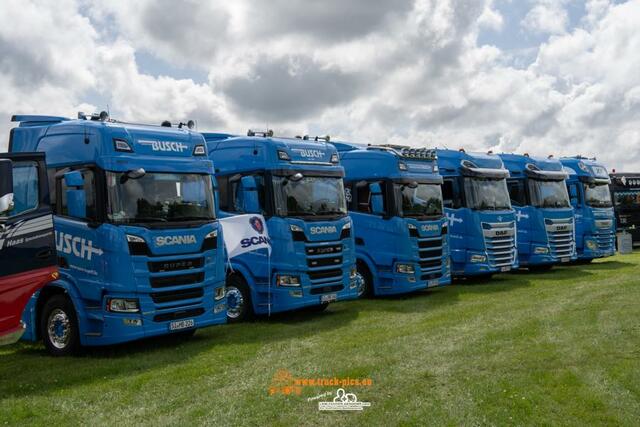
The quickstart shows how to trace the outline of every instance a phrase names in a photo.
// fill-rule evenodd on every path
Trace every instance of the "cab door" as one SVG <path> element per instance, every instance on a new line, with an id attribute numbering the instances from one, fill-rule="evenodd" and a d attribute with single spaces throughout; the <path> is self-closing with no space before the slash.
<path id="1" fill-rule="evenodd" d="M 23 329 L 20 320 L 24 309 L 30 297 L 45 284 L 57 277 L 55 242 L 44 153 L 17 153 L 15 154 L 0 154 L 0 344 L 11 343 L 20 337 Z"/>

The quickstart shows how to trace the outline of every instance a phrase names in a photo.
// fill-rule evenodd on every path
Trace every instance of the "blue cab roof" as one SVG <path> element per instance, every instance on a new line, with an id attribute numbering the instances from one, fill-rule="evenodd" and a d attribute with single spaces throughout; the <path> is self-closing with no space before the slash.
<path id="1" fill-rule="evenodd" d="M 562 174 L 566 179 L 566 175 L 563 171 L 563 165 L 558 159 L 552 158 L 534 157 L 524 154 L 503 153 L 498 155 L 502 160 L 505 166 L 509 171 L 512 177 L 523 177 L 528 169 L 539 172 L 541 176 L 546 175 L 551 178 L 560 179 Z"/>
<path id="2" fill-rule="evenodd" d="M 602 181 L 609 180 L 609 175 L 605 166 L 594 159 L 590 159 L 579 156 L 574 157 L 564 157 L 559 159 L 571 177 L 576 177 L 580 179 L 591 181 Z"/>
<path id="3" fill-rule="evenodd" d="M 201 134 L 186 128 L 168 127 L 125 123 L 108 120 L 103 121 L 97 120 L 73 119 L 54 116 L 25 115 L 12 117 L 12 121 L 16 121 L 20 124 L 11 130 L 9 150 L 13 152 L 45 152 L 47 156 L 47 164 L 54 167 L 78 164 L 95 164 L 106 170 L 117 171 L 125 171 L 141 167 L 149 171 L 175 172 L 213 173 L 213 165 L 206 155 L 194 155 L 195 148 L 199 145 L 205 147 L 206 143 Z M 132 151 L 123 151 L 116 149 L 116 143 L 120 148 L 128 146 Z"/>
<path id="4" fill-rule="evenodd" d="M 260 170 L 279 170 L 283 169 L 302 170 L 319 170 L 342 174 L 344 170 L 339 163 L 336 148 L 330 143 L 324 141 L 306 140 L 298 138 L 288 138 L 268 136 L 238 136 L 222 133 L 202 133 L 207 143 L 209 156 L 216 164 L 216 173 L 231 173 Z"/>
<path id="5" fill-rule="evenodd" d="M 421 158 L 416 154 L 412 157 L 402 155 L 403 150 L 413 150 L 417 152 L 426 151 L 410 147 L 369 145 L 337 141 L 333 143 L 340 153 L 340 160 L 345 169 L 347 178 L 356 180 L 363 179 L 402 179 L 425 180 L 440 183 L 442 179 L 439 174 L 436 156 Z M 428 152 L 433 153 L 433 149 Z"/>
<path id="6" fill-rule="evenodd" d="M 473 165 L 479 170 L 491 170 L 496 171 L 505 169 L 503 162 L 499 156 L 494 154 L 480 153 L 446 149 L 437 149 L 438 163 L 441 175 L 446 176 L 458 175 L 461 174 L 463 162 L 470 162 L 469 165 Z"/>

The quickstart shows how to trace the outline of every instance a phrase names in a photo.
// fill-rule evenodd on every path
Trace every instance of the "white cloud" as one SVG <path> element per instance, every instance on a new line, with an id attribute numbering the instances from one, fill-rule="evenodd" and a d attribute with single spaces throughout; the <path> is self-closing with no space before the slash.
<path id="1" fill-rule="evenodd" d="M 569 19 L 567 11 L 564 5 L 567 1 L 555 0 L 537 0 L 536 4 L 533 6 L 522 21 L 521 24 L 524 28 L 535 33 L 550 34 L 562 34 L 566 31 Z"/>
<path id="2" fill-rule="evenodd" d="M 491 1 L 425 0 L 395 4 L 383 1 L 271 2 L 257 5 L 244 0 L 229 2 L 170 1 L 56 2 L 31 1 L 4 1 L 0 7 L 0 114 L 6 118 L 0 126 L 1 145 L 6 141 L 10 113 L 72 115 L 79 109 L 89 110 L 94 99 L 110 105 L 112 117 L 154 123 L 164 120 L 198 119 L 201 130 L 242 132 L 249 127 L 267 123 L 281 134 L 317 133 L 362 142 L 389 142 L 529 152 L 534 154 L 599 155 L 612 167 L 640 168 L 638 123 L 640 118 L 640 31 L 640 1 L 615 5 L 603 0 L 588 0 L 579 28 L 568 28 L 567 1 L 536 0 L 520 26 L 524 33 L 551 37 L 533 53 L 534 63 L 517 69 L 506 53 L 493 46 L 478 46 L 477 37 L 482 28 L 505 32 L 505 19 Z M 135 57 L 142 52 L 171 65 L 151 75 L 142 71 Z M 170 69 L 196 69 L 209 74 L 207 83 L 170 76 Z"/>

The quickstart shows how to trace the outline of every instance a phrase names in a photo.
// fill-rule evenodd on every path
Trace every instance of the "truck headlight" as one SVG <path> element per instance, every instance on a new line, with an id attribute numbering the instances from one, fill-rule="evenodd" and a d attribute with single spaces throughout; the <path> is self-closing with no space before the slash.
<path id="1" fill-rule="evenodd" d="M 470 259 L 470 262 L 475 263 L 479 263 L 486 262 L 486 258 L 487 259 L 485 255 L 479 255 L 475 254 L 477 255 L 472 255 Z"/>
<path id="2" fill-rule="evenodd" d="M 547 247 L 535 247 L 534 252 L 536 254 L 548 254 L 549 252 L 549 248 Z"/>
<path id="3" fill-rule="evenodd" d="M 289 275 L 277 275 L 276 278 L 276 282 L 277 286 L 286 287 L 299 287 L 300 285 L 300 278 L 299 276 Z"/>
<path id="4" fill-rule="evenodd" d="M 107 310 L 111 312 L 122 313 L 136 313 L 140 311 L 139 305 L 139 301 L 136 299 L 112 298 L 107 301 Z"/>
<path id="5" fill-rule="evenodd" d="M 406 274 L 413 274 L 415 273 L 415 269 L 413 264 L 409 264 L 400 263 L 396 264 L 396 271 L 397 273 Z"/>
<path id="6" fill-rule="evenodd" d="M 586 240 L 586 245 L 588 249 L 593 251 L 597 249 L 598 247 L 596 241 L 592 240 Z"/>
<path id="7" fill-rule="evenodd" d="M 221 300 L 225 297 L 226 293 L 226 288 L 223 286 L 221 287 L 216 288 L 215 293 L 215 297 L 214 295 L 215 301 L 217 301 Z"/>

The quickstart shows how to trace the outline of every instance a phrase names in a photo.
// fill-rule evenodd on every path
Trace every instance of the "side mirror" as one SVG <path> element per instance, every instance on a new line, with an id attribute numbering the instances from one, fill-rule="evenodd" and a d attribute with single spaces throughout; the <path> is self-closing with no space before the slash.
<path id="1" fill-rule="evenodd" d="M 13 173 L 11 160 L 5 159 L 0 159 L 0 216 L 13 209 Z"/>
<path id="2" fill-rule="evenodd" d="M 258 193 L 256 181 L 253 176 L 243 176 L 240 181 L 240 187 L 238 197 L 240 203 L 245 213 L 260 213 L 260 209 L 258 197 Z"/>
<path id="3" fill-rule="evenodd" d="M 64 174 L 64 178 L 66 186 L 69 187 L 66 191 L 68 214 L 69 216 L 77 218 L 86 218 L 86 194 L 84 188 L 84 179 L 81 172 L 77 171 L 72 171 Z"/>
<path id="4" fill-rule="evenodd" d="M 372 214 L 381 216 L 385 214 L 384 208 L 383 197 L 381 187 L 379 183 L 369 183 L 369 188 L 371 195 L 371 208 Z"/>

